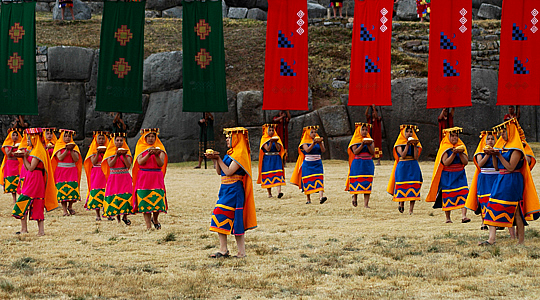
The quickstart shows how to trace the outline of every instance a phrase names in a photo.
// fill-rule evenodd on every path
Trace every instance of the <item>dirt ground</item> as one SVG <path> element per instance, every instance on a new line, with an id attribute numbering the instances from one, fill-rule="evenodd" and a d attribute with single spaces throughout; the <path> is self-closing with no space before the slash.
<path id="1" fill-rule="evenodd" d="M 0 203 L 0 299 L 188 299 L 206 298 L 221 299 L 299 298 L 304 299 L 490 299 L 512 298 L 537 299 L 540 283 L 538 278 L 540 263 L 540 222 L 533 222 L 526 230 L 526 244 L 519 247 L 506 233 L 499 230 L 497 245 L 490 247 L 481 247 L 476 244 L 487 237 L 487 233 L 480 230 L 480 218 L 471 213 L 472 223 L 460 224 L 460 213 L 453 212 L 454 224 L 445 224 L 443 211 L 432 209 L 430 203 L 418 202 L 413 215 L 399 213 L 396 205 L 385 191 L 392 165 L 391 161 L 383 161 L 383 165 L 376 167 L 371 209 L 353 208 L 349 194 L 344 191 L 347 168 L 345 161 L 324 161 L 327 203 L 306 205 L 305 198 L 294 185 L 284 186 L 284 199 L 266 198 L 266 192 L 255 184 L 255 197 L 259 227 L 246 234 L 247 259 L 211 259 L 207 256 L 217 250 L 217 234 L 208 231 L 211 212 L 217 198 L 220 180 L 213 169 L 193 170 L 194 162 L 170 165 L 166 178 L 170 213 L 161 216 L 162 231 L 146 231 L 141 215 L 132 216 L 132 227 L 109 221 L 95 222 L 95 212 L 84 211 L 83 203 L 75 204 L 77 215 L 64 218 L 60 209 L 46 214 L 46 236 L 37 238 L 37 224 L 31 220 L 28 235 L 16 236 L 20 222 L 10 216 L 12 205 L 11 195 L 2 195 Z M 422 188 L 422 199 L 427 194 L 433 168 L 433 162 L 421 163 L 425 183 Z M 230 238 L 229 247 L 233 254 L 236 250 L 235 242 Z M 470 180 L 475 166 L 469 165 L 466 169 Z M 540 167 L 532 172 L 538 184 Z M 292 162 L 285 171 L 289 179 L 293 166 Z M 86 182 L 83 177 L 82 194 L 86 195 Z"/>

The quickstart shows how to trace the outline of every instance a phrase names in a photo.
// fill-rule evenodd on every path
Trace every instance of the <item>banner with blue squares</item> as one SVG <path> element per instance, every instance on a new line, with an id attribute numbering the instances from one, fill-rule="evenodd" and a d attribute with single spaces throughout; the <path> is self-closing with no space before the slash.
<path id="1" fill-rule="evenodd" d="M 451 40 L 443 33 L 445 32 L 441 32 L 440 39 L 440 45 L 441 49 L 448 50 L 454 50 L 458 48 L 451 42 Z"/>
<path id="2" fill-rule="evenodd" d="M 280 75 L 283 76 L 295 76 L 297 75 L 291 67 L 286 63 L 284 59 L 281 59 L 280 68 Z"/>
<path id="3" fill-rule="evenodd" d="M 365 56 L 365 72 L 368 73 L 377 73 L 381 72 L 381 71 L 375 63 L 371 61 L 368 56 Z"/>
<path id="4" fill-rule="evenodd" d="M 512 33 L 512 40 L 517 41 L 526 41 L 527 39 L 527 38 L 522 30 L 518 27 L 516 23 L 513 24 Z"/>
<path id="5" fill-rule="evenodd" d="M 452 67 L 450 63 L 446 60 L 444 60 L 443 63 L 443 71 L 444 77 L 456 77 L 461 75 L 456 71 L 457 70 L 453 67 Z M 458 64 L 457 62 L 456 65 Z"/>
<path id="6" fill-rule="evenodd" d="M 362 41 L 375 41 L 375 38 L 369 31 L 365 26 L 364 24 L 361 24 L 361 28 L 360 39 Z"/>
<path id="7" fill-rule="evenodd" d="M 287 38 L 282 32 L 281 29 L 278 33 L 278 48 L 294 48 L 294 46 Z M 291 33 L 291 38 L 293 35 L 293 33 Z"/>
<path id="8" fill-rule="evenodd" d="M 529 70 L 526 69 L 524 65 L 518 58 L 519 57 L 515 57 L 514 60 L 514 74 L 523 75 L 529 74 Z M 528 63 L 528 60 L 527 61 Z"/>

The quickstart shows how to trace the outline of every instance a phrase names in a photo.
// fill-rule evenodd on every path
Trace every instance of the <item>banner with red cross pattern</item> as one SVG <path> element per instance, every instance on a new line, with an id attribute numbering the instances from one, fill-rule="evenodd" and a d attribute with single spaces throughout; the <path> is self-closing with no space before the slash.
<path id="1" fill-rule="evenodd" d="M 101 33 L 98 76 L 96 96 L 96 110 L 101 111 L 134 113 L 142 113 L 143 66 L 144 54 L 144 33 L 145 1 L 139 2 L 105 1 L 104 6 Z"/>
<path id="2" fill-rule="evenodd" d="M 351 55 L 351 67 L 349 89 L 349 98 L 348 105 L 355 106 L 368 106 L 374 104 L 382 106 L 387 105 L 392 105 L 391 96 L 391 51 L 392 19 L 394 0 L 367 0 L 365 1 L 355 1 L 355 14 L 353 30 L 353 35 Z"/>
<path id="3" fill-rule="evenodd" d="M 514 1 L 503 1 L 503 12 L 501 28 L 498 90 L 497 99 L 497 105 L 540 105 L 540 57 L 536 52 L 540 47 L 540 26 L 539 22 L 540 16 L 540 1 L 534 0 L 512 0 Z"/>
<path id="4" fill-rule="evenodd" d="M 427 108 L 437 108 L 471 106 L 471 46 L 472 12 L 472 0 L 462 0 L 442 1 L 431 1 L 429 48 L 428 87 Z"/>
<path id="5" fill-rule="evenodd" d="M 268 4 L 266 48 L 263 105 L 263 110 L 308 110 L 308 29 L 307 2 L 303 0 L 271 0 Z"/>
<path id="6" fill-rule="evenodd" d="M 0 27 L 1 36 L 0 53 L 0 114 L 38 115 L 38 110 L 37 95 L 36 62 L 35 21 L 35 10 L 36 2 L 30 2 L 14 3 L 2 2 L 1 6 Z"/>

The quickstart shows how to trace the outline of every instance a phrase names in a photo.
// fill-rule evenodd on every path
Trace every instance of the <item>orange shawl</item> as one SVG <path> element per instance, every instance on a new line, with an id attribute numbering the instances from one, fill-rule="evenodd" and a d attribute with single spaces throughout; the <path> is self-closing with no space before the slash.
<path id="1" fill-rule="evenodd" d="M 4 186 L 5 183 L 4 178 L 4 168 L 6 163 L 7 157 L 5 147 L 9 146 L 12 147 L 16 145 L 17 143 L 21 141 L 21 133 L 15 129 L 11 127 L 8 131 L 7 136 L 2 145 L 1 149 L 4 154 L 4 155 L 0 169 L 0 185 Z M 18 132 L 18 136 L 17 140 L 14 141 L 11 136 L 13 131 L 14 131 Z M 23 164 L 22 159 L 18 158 L 19 164 L 19 173 L 20 175 L 20 171 Z"/>
<path id="2" fill-rule="evenodd" d="M 475 172 L 473 178 L 469 191 L 468 198 L 467 196 L 465 207 L 475 212 L 478 208 L 477 189 L 478 177 L 481 171 L 477 161 L 476 156 L 481 153 L 484 153 L 484 148 L 486 145 L 488 135 L 493 135 L 496 137 L 496 133 L 489 131 L 482 131 L 480 137 L 480 141 L 477 147 L 473 157 L 473 161 L 476 166 Z"/>
<path id="3" fill-rule="evenodd" d="M 364 138 L 371 138 L 369 131 L 365 137 L 361 135 L 361 129 L 364 125 L 365 126 L 371 127 L 371 124 L 365 123 L 355 123 L 355 130 L 347 149 L 348 154 L 348 158 L 349 168 L 346 183 L 345 191 L 349 191 L 349 184 L 350 168 L 355 155 L 354 154 L 352 148 L 353 145 L 361 144 L 363 142 Z"/>
<path id="4" fill-rule="evenodd" d="M 109 141 L 109 140 L 106 133 L 104 132 L 95 132 L 93 136 L 93 139 L 86 156 L 84 162 L 84 168 L 87 179 L 87 187 L 88 185 L 87 198 L 88 198 L 90 192 L 91 186 L 91 171 L 94 165 L 93 164 L 91 160 L 92 157 L 98 154 L 98 150 L 97 137 L 102 134 L 105 138 L 105 145 L 107 145 Z"/>
<path id="5" fill-rule="evenodd" d="M 443 169 L 443 165 L 441 161 L 443 154 L 448 150 L 460 146 L 465 146 L 461 139 L 458 138 L 458 142 L 454 145 L 450 142 L 449 137 L 451 132 L 460 132 L 462 129 L 458 127 L 451 128 L 445 129 L 443 131 L 444 136 L 442 140 L 436 157 L 430 189 L 425 201 L 428 202 L 435 202 L 437 196 L 440 179 L 441 174 Z M 463 154 L 468 155 L 466 148 Z"/>
<path id="6" fill-rule="evenodd" d="M 139 165 L 137 160 L 139 156 L 146 152 L 148 149 L 153 147 L 158 148 L 165 153 L 164 165 L 160 168 L 165 176 L 168 163 L 168 156 L 164 146 L 158 137 L 159 133 L 159 129 L 141 129 L 141 136 L 138 141 L 136 145 L 134 163 L 133 161 L 132 177 L 134 186 L 137 179 L 139 169 Z M 151 145 L 146 142 L 146 136 L 151 133 L 153 133 L 156 135 L 156 139 L 155 144 Z"/>
<path id="7" fill-rule="evenodd" d="M 67 144 L 64 140 L 64 136 L 66 132 L 71 133 L 71 138 L 69 143 L 74 143 L 73 139 L 74 131 L 61 129 L 60 132 L 61 132 L 60 137 L 57 141 L 53 150 L 53 154 L 51 158 L 53 175 L 58 165 L 59 161 L 57 157 L 57 153 L 61 150 L 66 148 Z M 73 151 L 77 152 L 79 156 L 79 160 L 75 163 L 78 171 L 78 177 L 79 191 L 80 189 L 80 181 L 82 172 L 83 164 L 82 156 L 78 146 L 76 144 Z"/>
<path id="8" fill-rule="evenodd" d="M 262 182 L 262 167 L 264 156 L 263 146 L 273 137 L 276 136 L 279 138 L 277 142 L 281 147 L 279 152 L 282 160 L 285 154 L 285 150 L 282 142 L 280 137 L 277 134 L 275 130 L 273 136 L 269 136 L 268 133 L 268 128 L 271 127 L 276 127 L 276 124 L 264 124 L 262 128 L 263 128 L 263 134 L 261 138 L 259 150 L 259 158 L 258 169 L 259 173 L 258 175 L 257 184 L 261 184 Z M 283 171 L 284 173 L 284 169 L 283 167 Z"/>
<path id="9" fill-rule="evenodd" d="M 52 167 L 51 161 L 48 153 L 43 146 L 41 139 L 42 135 L 40 131 L 39 133 L 28 133 L 27 138 L 31 139 L 32 146 L 26 149 L 30 150 L 29 156 L 36 158 L 43 163 L 45 174 L 45 195 L 44 204 L 47 211 L 50 211 L 58 207 L 57 195 L 57 191 L 54 178 L 54 171 Z"/>
<path id="10" fill-rule="evenodd" d="M 223 130 L 231 139 L 231 148 L 226 152 L 232 160 L 240 165 L 240 166 L 246 173 L 243 179 L 243 184 L 245 196 L 243 222 L 244 220 L 244 229 L 247 230 L 257 227 L 257 222 L 254 198 L 252 178 L 251 158 L 250 153 L 250 147 L 247 128 L 239 127 L 234 128 L 227 128 Z"/>
<path id="11" fill-rule="evenodd" d="M 303 128 L 303 132 L 301 141 L 298 147 L 298 158 L 290 180 L 291 183 L 297 186 L 301 189 L 301 184 L 302 172 L 301 167 L 305 157 L 305 155 L 302 151 L 302 146 L 305 144 L 312 144 L 313 140 L 310 135 L 311 129 L 318 129 L 318 126 L 308 126 Z M 317 133 L 316 138 L 320 137 Z"/>
<path id="12" fill-rule="evenodd" d="M 399 160 L 399 156 L 396 149 L 399 146 L 406 146 L 408 140 L 405 136 L 406 129 L 411 127 L 413 132 L 412 137 L 417 140 L 419 140 L 416 133 L 418 131 L 417 126 L 411 125 L 400 125 L 400 132 L 396 141 L 393 148 L 393 152 L 394 162 L 392 171 L 389 182 L 387 188 L 387 192 L 393 196 L 394 195 L 395 181 L 395 173 Z M 418 155 L 420 155 L 422 151 L 422 146 L 419 141 L 417 145 L 418 149 Z"/>
<path id="13" fill-rule="evenodd" d="M 110 173 L 110 168 L 107 159 L 112 157 L 116 155 L 118 149 L 115 145 L 114 141 L 115 137 L 115 134 L 113 134 L 108 143 L 106 152 L 105 152 L 101 165 L 102 170 L 107 180 Z M 125 135 L 121 135 L 123 136 L 123 144 L 121 148 L 127 149 L 127 154 L 125 155 L 132 157 L 131 151 L 130 150 L 127 144 Z"/>

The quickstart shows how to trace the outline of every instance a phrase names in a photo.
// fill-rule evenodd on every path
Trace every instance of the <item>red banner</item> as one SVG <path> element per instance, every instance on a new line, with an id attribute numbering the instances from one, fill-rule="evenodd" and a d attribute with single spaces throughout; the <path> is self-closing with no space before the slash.
<path id="1" fill-rule="evenodd" d="M 351 67 L 349 89 L 349 100 L 348 105 L 353 106 L 367 106 L 374 104 L 382 106 L 387 105 L 392 105 L 391 98 L 391 49 L 392 19 L 394 0 L 372 0 L 360 1 L 356 0 L 355 3 L 353 35 L 351 55 Z"/>
<path id="2" fill-rule="evenodd" d="M 540 1 L 534 0 L 514 0 L 510 1 L 503 1 L 503 9 L 504 13 L 502 19 L 500 55 L 497 105 L 540 105 L 540 56 L 536 53 L 540 48 L 540 35 L 538 22 L 540 9 Z"/>
<path id="3" fill-rule="evenodd" d="M 307 0 L 271 0 L 269 4 L 267 19 L 267 29 L 264 91 L 263 110 L 308 110 L 308 31 Z"/>
<path id="4" fill-rule="evenodd" d="M 440 0 L 431 2 L 429 49 L 428 89 L 427 108 L 437 108 L 471 106 L 471 54 L 472 0 Z"/>

